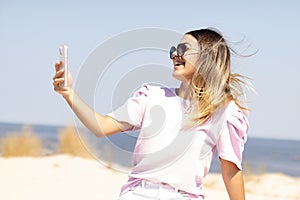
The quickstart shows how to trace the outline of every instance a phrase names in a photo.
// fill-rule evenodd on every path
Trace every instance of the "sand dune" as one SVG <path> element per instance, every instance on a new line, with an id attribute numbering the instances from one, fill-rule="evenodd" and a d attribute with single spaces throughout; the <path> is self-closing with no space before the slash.
<path id="1" fill-rule="evenodd" d="M 21 158 L 4 158 L 0 157 L 0 199 L 7 200 L 18 200 L 22 199 L 31 200 L 54 200 L 52 199 L 61 200 L 69 199 L 76 200 L 112 200 L 117 199 L 120 188 L 127 180 L 127 175 L 107 168 L 103 166 L 97 161 L 64 155 L 53 156 L 38 158 L 31 158 L 27 157 Z M 259 176 L 255 175 L 246 177 L 246 195 L 248 200 L 272 199 L 273 200 L 281 199 L 300 200 L 300 178 L 294 178 L 280 174 L 264 174 Z M 220 174 L 210 174 L 207 178 L 207 182 L 205 186 L 206 198 L 208 200 L 222 199 L 223 200 L 228 199 Z"/>

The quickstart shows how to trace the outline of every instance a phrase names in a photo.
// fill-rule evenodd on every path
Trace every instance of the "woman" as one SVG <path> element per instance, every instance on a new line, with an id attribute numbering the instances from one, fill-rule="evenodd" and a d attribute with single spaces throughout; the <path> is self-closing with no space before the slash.
<path id="1" fill-rule="evenodd" d="M 243 179 L 241 168 L 242 154 L 247 137 L 248 122 L 244 113 L 247 109 L 242 106 L 238 98 L 243 94 L 241 76 L 237 74 L 231 74 L 230 65 L 230 50 L 221 34 L 211 29 L 201 29 L 188 32 L 183 37 L 177 47 L 171 47 L 170 56 L 174 66 L 173 77 L 182 82 L 179 88 L 166 88 L 144 84 L 125 104 L 110 114 L 103 116 L 97 113 L 85 104 L 78 96 L 72 88 L 72 79 L 70 74 L 68 75 L 69 83 L 68 87 L 62 87 L 64 70 L 60 70 L 60 63 L 56 63 L 56 74 L 53 79 L 54 90 L 63 96 L 83 124 L 97 136 L 101 137 L 124 131 L 135 130 L 141 130 L 134 151 L 133 162 L 134 166 L 128 181 L 122 188 L 119 200 L 150 199 L 204 199 L 204 194 L 202 189 L 204 178 L 207 174 L 215 151 L 217 148 L 220 161 L 223 179 L 229 196 L 231 200 L 240 200 L 245 199 Z"/>

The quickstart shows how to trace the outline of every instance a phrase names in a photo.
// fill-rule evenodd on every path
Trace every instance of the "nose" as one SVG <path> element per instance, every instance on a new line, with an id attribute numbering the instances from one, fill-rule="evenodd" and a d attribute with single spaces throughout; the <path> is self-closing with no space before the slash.
<path id="1" fill-rule="evenodd" d="M 177 55 L 177 51 L 175 47 L 173 45 L 170 50 L 170 58 L 171 60 L 175 58 L 174 57 L 178 56 Z"/>

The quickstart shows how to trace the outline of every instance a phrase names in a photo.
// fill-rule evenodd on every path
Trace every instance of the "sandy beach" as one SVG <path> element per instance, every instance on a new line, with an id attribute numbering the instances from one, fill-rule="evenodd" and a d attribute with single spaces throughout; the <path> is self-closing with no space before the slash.
<path id="1" fill-rule="evenodd" d="M 18 200 L 22 199 L 31 200 L 46 200 L 50 199 L 63 200 L 69 199 L 76 200 L 112 200 L 117 199 L 120 188 L 127 180 L 127 174 L 115 171 L 105 167 L 95 160 L 65 155 L 57 155 L 53 156 L 36 158 L 27 157 L 7 158 L 0 157 L 0 199 L 7 200 Z M 260 175 L 245 175 L 246 194 L 247 200 L 264 200 L 268 199 L 277 200 L 281 199 L 300 200 L 300 178 L 291 177 L 281 174 L 264 174 Z M 210 174 L 207 178 L 205 186 L 206 198 L 208 200 L 222 199 L 223 200 L 229 199 L 222 181 L 220 174 Z"/>

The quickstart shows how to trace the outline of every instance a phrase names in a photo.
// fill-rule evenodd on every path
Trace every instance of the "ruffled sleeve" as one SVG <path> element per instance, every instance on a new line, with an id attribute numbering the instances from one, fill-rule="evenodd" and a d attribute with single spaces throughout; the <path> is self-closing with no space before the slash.
<path id="1" fill-rule="evenodd" d="M 145 110 L 149 95 L 149 85 L 145 84 L 143 84 L 143 86 L 136 91 L 134 93 L 124 104 L 112 112 L 107 115 L 111 117 L 118 121 L 122 122 L 126 122 L 132 125 L 134 127 L 133 128 L 129 130 L 125 130 L 123 131 L 137 130 L 141 128 Z"/>
<path id="2" fill-rule="evenodd" d="M 236 108 L 227 118 L 217 144 L 219 158 L 221 158 L 225 160 L 233 162 L 239 169 L 242 169 L 242 155 L 244 148 L 244 146 L 247 140 L 247 133 L 249 128 L 249 124 L 247 119 L 243 112 L 240 109 Z"/>

